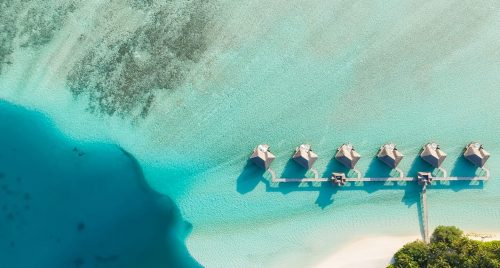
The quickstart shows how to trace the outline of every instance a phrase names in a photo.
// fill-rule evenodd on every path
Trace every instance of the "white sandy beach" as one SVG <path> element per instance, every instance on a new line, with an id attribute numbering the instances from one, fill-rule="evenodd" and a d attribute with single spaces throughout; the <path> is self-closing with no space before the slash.
<path id="1" fill-rule="evenodd" d="M 364 238 L 360 240 L 354 241 L 333 254 L 322 262 L 315 266 L 315 268 L 331 268 L 356 267 L 371 268 L 386 267 L 390 262 L 395 252 L 405 244 L 421 238 L 418 234 L 413 236 L 385 236 Z"/>
<path id="2" fill-rule="evenodd" d="M 478 232 L 464 232 L 465 236 L 466 236 L 470 239 L 477 240 L 485 242 L 496 240 L 500 240 L 500 233 L 496 232 L 495 233 L 491 232 L 486 233 Z"/>
<path id="3" fill-rule="evenodd" d="M 390 263 L 395 252 L 405 244 L 421 238 L 420 236 L 416 235 L 412 236 L 384 236 L 363 238 L 363 239 L 354 241 L 350 243 L 345 247 L 334 253 L 329 257 L 314 267 L 316 268 L 334 268 L 355 267 L 372 268 L 386 267 Z M 500 240 L 500 233 L 463 232 L 468 238 L 476 240 L 485 241 Z"/>

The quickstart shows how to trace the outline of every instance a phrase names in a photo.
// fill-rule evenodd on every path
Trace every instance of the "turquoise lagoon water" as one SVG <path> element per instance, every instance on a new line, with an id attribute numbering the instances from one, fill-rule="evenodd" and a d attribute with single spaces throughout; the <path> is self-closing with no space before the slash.
<path id="1" fill-rule="evenodd" d="M 493 1 L 464 3 L 460 5 L 446 1 L 427 3 L 423 1 L 386 1 L 383 5 L 366 2 L 319 1 L 312 4 L 308 1 L 251 1 L 243 3 L 217 2 L 215 25 L 207 37 L 209 41 L 203 56 L 187 68 L 184 82 L 174 90 L 158 92 L 147 116 L 112 116 L 87 110 L 91 92 L 74 99 L 68 88 L 67 78 L 85 52 L 108 53 L 97 44 L 142 25 L 136 18 L 140 12 L 119 3 L 104 4 L 98 0 L 78 5 L 56 30 L 51 41 L 41 46 L 15 49 L 0 76 L 0 96 L 8 101 L 40 111 L 47 115 L 62 132 L 76 140 L 118 144 L 137 159 L 149 187 L 173 199 L 184 219 L 192 224 L 192 230 L 185 241 L 187 249 L 196 261 L 207 267 L 311 267 L 348 242 L 365 236 L 419 234 L 419 188 L 412 184 L 358 184 L 339 189 L 329 185 L 269 185 L 269 175 L 248 163 L 248 157 L 256 143 L 269 143 L 278 158 L 272 165 L 279 175 L 299 177 L 305 172 L 289 161 L 293 150 L 299 143 L 310 142 L 320 158 L 315 165 L 324 176 L 341 167 L 331 159 L 337 147 L 345 142 L 352 142 L 363 157 L 357 166 L 367 176 L 383 176 L 394 173 L 372 158 L 384 142 L 395 142 L 405 155 L 400 167 L 410 175 L 429 168 L 416 157 L 422 145 L 430 141 L 437 141 L 449 156 L 444 165 L 452 175 L 471 175 L 480 172 L 460 157 L 464 145 L 472 140 L 481 141 L 492 154 L 488 164 L 493 178 L 485 184 L 450 183 L 432 185 L 428 192 L 430 226 L 455 225 L 467 231 L 498 232 L 500 224 L 500 183 L 497 179 L 500 169 L 498 134 L 500 130 L 500 93 L 500 7 Z M 84 81 L 99 81 L 98 72 L 80 78 Z M 97 35 L 96 39 L 81 39 L 82 35 Z M 103 20 L 103 14 L 113 14 L 110 20 Z M 106 73 L 113 82 L 115 73 Z M 116 212 L 127 214 L 127 208 Z M 136 51 L 140 58 L 144 51 Z"/>
<path id="2" fill-rule="evenodd" d="M 135 159 L 116 145 L 72 140 L 66 137 L 55 128 L 51 121 L 40 114 L 1 101 L 0 106 L 0 130 L 2 134 L 0 160 L 0 204 L 1 208 L 0 227 L 0 267 L 201 267 L 192 259 L 184 245 L 183 238 L 191 230 L 191 225 L 181 219 L 177 208 L 170 199 L 157 193 L 149 187 Z"/>

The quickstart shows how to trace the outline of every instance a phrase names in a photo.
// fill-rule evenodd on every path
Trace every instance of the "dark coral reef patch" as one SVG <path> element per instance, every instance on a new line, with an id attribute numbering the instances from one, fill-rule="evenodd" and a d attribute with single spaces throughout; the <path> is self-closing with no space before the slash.
<path id="1" fill-rule="evenodd" d="M 75 11 L 76 7 L 75 3 L 72 1 L 68 1 L 60 4 L 55 4 L 49 8 L 41 8 L 42 4 L 30 6 L 23 15 L 21 19 L 22 25 L 19 30 L 18 34 L 18 38 L 20 38 L 20 47 L 29 47 L 43 45 L 49 42 L 53 39 L 55 32 L 61 28 L 68 14 Z"/>
<path id="2" fill-rule="evenodd" d="M 7 64 L 12 64 L 11 55 L 16 48 L 21 47 L 35 47 L 43 45 L 49 42 L 53 39 L 55 32 L 59 30 L 70 13 L 76 11 L 77 5 L 75 1 L 55 1 L 33 0 L 11 0 L 7 1 L 0 1 L 0 75 L 2 72 L 2 67 Z"/>
<path id="3" fill-rule="evenodd" d="M 59 34 L 71 34 L 62 31 L 78 32 L 80 37 L 65 67 L 68 71 L 65 81 L 67 86 L 76 98 L 87 98 L 89 110 L 98 114 L 140 117 L 146 117 L 159 91 L 171 91 L 183 85 L 188 75 L 205 54 L 210 45 L 210 38 L 218 8 L 217 0 L 129 0 L 125 1 L 117 0 L 99 2 L 76 0 L 59 1 L 55 0 L 13 0 L 0 2 L 0 76 L 7 66 L 14 63 L 13 52 L 28 49 L 42 49 Z M 82 29 L 76 28 L 72 29 L 73 25 L 83 25 Z"/>
<path id="4" fill-rule="evenodd" d="M 174 90 L 183 84 L 188 74 L 195 64 L 199 62 L 209 46 L 208 33 L 212 24 L 216 8 L 214 3 L 205 0 L 181 1 L 164 1 L 159 2 L 130 0 L 128 5 L 145 13 L 141 24 L 133 31 L 127 33 L 119 38 L 108 38 L 104 36 L 94 47 L 87 50 L 85 54 L 74 66 L 67 78 L 67 83 L 72 93 L 76 96 L 86 96 L 89 100 L 89 110 L 101 114 L 127 116 L 133 113 L 143 117 L 147 115 L 155 99 L 155 94 L 159 91 Z"/>

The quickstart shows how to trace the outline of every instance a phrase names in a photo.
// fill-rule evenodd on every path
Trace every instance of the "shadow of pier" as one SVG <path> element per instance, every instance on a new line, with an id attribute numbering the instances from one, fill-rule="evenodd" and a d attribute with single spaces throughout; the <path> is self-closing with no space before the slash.
<path id="1" fill-rule="evenodd" d="M 253 190 L 260 182 L 264 183 L 267 192 L 278 192 L 283 194 L 287 194 L 297 191 L 303 191 L 318 192 L 318 196 L 315 203 L 321 208 L 325 208 L 334 203 L 334 196 L 339 191 L 363 191 L 368 193 L 372 193 L 383 190 L 401 190 L 405 192 L 401 200 L 407 207 L 417 204 L 419 213 L 421 213 L 420 195 L 421 187 L 415 182 L 348 182 L 345 186 L 339 187 L 330 182 L 301 182 L 274 183 L 267 179 L 271 176 L 265 176 L 266 171 L 254 165 L 251 161 L 247 161 L 237 180 L 237 191 L 243 195 Z M 480 189 L 484 188 L 484 181 L 441 181 L 434 182 L 428 188 L 431 190 L 446 189 L 450 189 L 456 192 L 467 189 Z M 396 177 L 398 173 L 374 157 L 370 163 L 365 174 L 366 177 Z M 450 176 L 474 176 L 477 172 L 477 168 L 471 164 L 462 157 L 458 157 L 451 172 Z M 308 171 L 291 159 L 286 164 L 280 177 L 293 178 L 308 177 Z M 419 171 L 432 172 L 436 170 L 417 156 L 413 161 L 407 174 L 410 177 L 416 177 Z M 348 169 L 332 158 L 328 163 L 325 170 L 321 173 L 323 177 L 330 177 L 331 173 L 335 171 L 353 175 L 353 171 Z M 423 216 L 419 214 L 419 219 Z"/>

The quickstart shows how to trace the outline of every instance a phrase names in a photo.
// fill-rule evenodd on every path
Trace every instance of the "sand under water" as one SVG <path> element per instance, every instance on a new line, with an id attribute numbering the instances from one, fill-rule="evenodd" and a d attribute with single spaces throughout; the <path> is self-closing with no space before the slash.
<path id="1" fill-rule="evenodd" d="M 481 172 L 460 157 L 464 145 L 473 140 L 481 142 L 492 155 L 488 163 L 493 178 L 485 183 L 437 183 L 428 188 L 429 226 L 455 225 L 469 232 L 499 232 L 500 220 L 500 165 L 498 137 L 500 130 L 500 75 L 500 7 L 498 1 L 466 1 L 459 5 L 451 1 L 387 1 L 383 3 L 364 1 L 248 1 L 242 4 L 231 1 L 33 1 L 4 2 L 0 12 L 6 32 L 0 39 L 0 98 L 42 113 L 73 143 L 91 144 L 82 157 L 74 156 L 73 145 L 63 146 L 72 164 L 62 168 L 70 173 L 74 165 L 82 165 L 91 148 L 114 151 L 99 155 L 123 161 L 121 170 L 133 170 L 116 145 L 133 155 L 143 172 L 144 180 L 151 189 L 172 199 L 192 228 L 186 240 L 187 249 L 196 261 L 207 267 L 304 267 L 316 265 L 349 242 L 376 236 L 415 236 L 421 234 L 419 188 L 416 184 L 354 184 L 340 189 L 329 185 L 270 185 L 268 175 L 246 161 L 256 143 L 268 143 L 278 158 L 272 165 L 279 175 L 296 177 L 307 173 L 289 160 L 294 148 L 305 141 L 311 144 L 320 157 L 315 166 L 323 176 L 341 168 L 332 158 L 337 147 L 346 142 L 352 142 L 363 157 L 357 166 L 366 177 L 396 174 L 372 157 L 384 142 L 395 142 L 405 157 L 399 166 L 410 176 L 430 168 L 417 157 L 421 146 L 430 141 L 438 142 L 448 155 L 444 165 L 451 175 L 466 176 Z M 73 193 L 63 198 L 74 215 L 82 214 L 70 197 L 86 191 L 61 185 L 60 193 Z M 85 219 L 85 232 L 91 233 L 93 216 L 74 218 L 70 223 L 63 217 L 60 222 L 72 230 Z M 142 213 L 143 209 L 121 207 L 108 217 L 110 221 L 130 213 Z M 148 236 L 138 231 L 149 229 L 134 226 L 136 232 L 130 241 L 123 236 L 124 245 Z M 111 176 L 107 191 L 128 183 Z M 81 183 L 99 183 L 104 179 L 91 176 L 81 176 Z M 99 209 L 107 204 L 104 197 L 92 205 Z M 53 154 L 53 147 L 43 147 L 44 154 Z M 142 204 L 134 199 L 123 196 L 135 206 Z M 38 181 L 36 189 L 51 183 Z M 98 256 L 119 254 L 105 252 Z M 51 255 L 40 252 L 40 258 Z M 3 143 L 16 144 L 3 138 Z"/>

